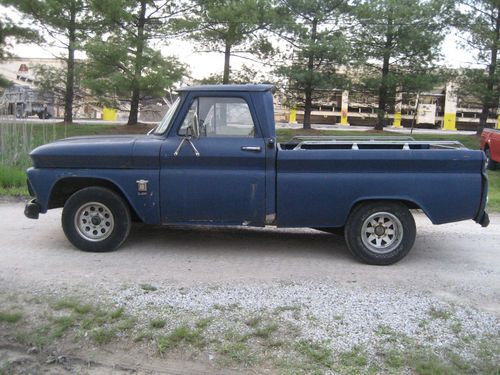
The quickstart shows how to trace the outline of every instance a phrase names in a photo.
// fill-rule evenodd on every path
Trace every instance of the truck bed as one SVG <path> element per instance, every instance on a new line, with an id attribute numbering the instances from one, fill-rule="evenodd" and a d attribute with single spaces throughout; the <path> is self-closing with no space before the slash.
<path id="1" fill-rule="evenodd" d="M 474 218 L 478 212 L 485 177 L 480 173 L 483 167 L 484 157 L 481 151 L 467 150 L 460 142 L 438 141 L 416 141 L 410 138 L 388 138 L 374 137 L 368 139 L 357 137 L 300 137 L 279 145 L 277 156 L 277 221 L 279 226 L 294 227 L 308 226 L 313 227 L 338 227 L 343 226 L 350 211 L 357 202 L 373 200 L 400 200 L 406 202 L 409 207 L 422 209 L 435 224 Z"/>

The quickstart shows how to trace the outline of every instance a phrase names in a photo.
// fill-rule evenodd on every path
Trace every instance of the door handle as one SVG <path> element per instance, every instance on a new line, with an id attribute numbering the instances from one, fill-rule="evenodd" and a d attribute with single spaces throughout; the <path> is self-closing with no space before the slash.
<path id="1" fill-rule="evenodd" d="M 259 152 L 261 151 L 261 147 L 259 146 L 243 146 L 242 145 L 241 150 L 246 151 Z"/>

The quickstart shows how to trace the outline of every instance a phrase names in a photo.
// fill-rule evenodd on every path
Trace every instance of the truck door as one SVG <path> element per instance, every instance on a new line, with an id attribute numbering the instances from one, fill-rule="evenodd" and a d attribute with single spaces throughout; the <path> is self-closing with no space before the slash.
<path id="1" fill-rule="evenodd" d="M 185 113 L 182 121 L 176 121 L 162 149 L 160 178 L 161 194 L 161 214 L 163 223 L 246 225 L 263 226 L 265 219 L 265 170 L 266 166 L 264 140 L 257 122 L 250 96 L 244 93 L 221 96 L 217 95 L 189 93 L 183 109 Z"/>

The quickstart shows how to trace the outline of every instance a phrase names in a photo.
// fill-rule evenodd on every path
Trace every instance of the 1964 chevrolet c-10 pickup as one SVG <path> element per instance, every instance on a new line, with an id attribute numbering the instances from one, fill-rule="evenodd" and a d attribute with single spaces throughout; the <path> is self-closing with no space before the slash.
<path id="1" fill-rule="evenodd" d="M 415 222 L 409 209 L 421 209 L 435 225 L 470 219 L 486 227 L 489 221 L 485 208 L 487 197 L 487 181 L 484 152 L 465 149 L 459 142 L 420 142 L 409 139 L 382 138 L 311 137 L 297 138 L 278 144 L 275 137 L 272 85 L 226 85 L 190 87 L 179 90 L 179 98 L 156 128 L 145 136 L 98 136 L 69 138 L 39 147 L 30 153 L 34 166 L 28 170 L 28 186 L 33 199 L 25 206 L 26 217 L 35 218 L 53 208 L 62 207 L 62 227 L 69 241 L 78 248 L 88 251 L 110 251 L 120 246 L 128 236 L 132 220 L 150 224 L 275 226 L 282 227 L 309 227 L 332 232 L 343 232 L 349 249 L 358 259 L 371 264 L 391 264 L 403 258 L 412 247 L 416 236 Z"/>

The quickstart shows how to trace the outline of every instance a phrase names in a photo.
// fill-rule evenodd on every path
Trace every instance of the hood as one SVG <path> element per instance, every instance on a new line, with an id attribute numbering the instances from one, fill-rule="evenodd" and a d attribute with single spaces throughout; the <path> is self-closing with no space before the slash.
<path id="1" fill-rule="evenodd" d="M 142 135 L 118 135 L 116 136 L 84 136 L 67 138 L 43 145 L 33 150 L 30 154 L 35 168 L 90 168 L 103 169 L 110 168 L 117 169 L 135 168 L 140 167 L 133 160 L 147 161 L 148 157 L 154 160 L 149 160 L 149 167 L 154 166 L 158 163 L 159 148 L 160 146 L 159 137 Z M 140 145 L 151 144 L 151 148 L 140 147 L 136 150 L 135 144 L 139 141 Z M 146 151 L 147 155 L 138 155 L 138 151 L 144 153 Z"/>

